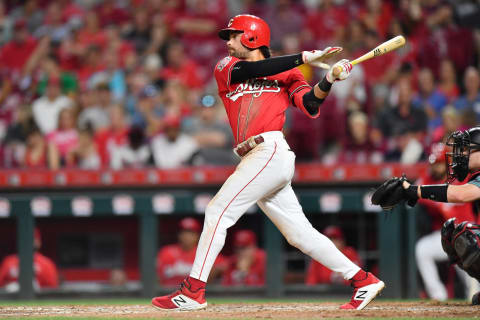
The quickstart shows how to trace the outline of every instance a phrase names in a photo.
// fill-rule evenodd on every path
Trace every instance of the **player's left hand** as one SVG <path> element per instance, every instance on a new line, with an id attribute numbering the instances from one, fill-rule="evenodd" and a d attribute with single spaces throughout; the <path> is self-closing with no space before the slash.
<path id="1" fill-rule="evenodd" d="M 402 178 L 394 177 L 386 181 L 379 187 L 375 191 L 372 196 L 371 200 L 372 204 L 376 205 L 380 205 L 384 210 L 389 210 L 393 209 L 396 205 L 405 200 L 406 200 L 409 206 L 414 207 L 418 199 L 417 195 L 411 196 L 407 191 L 407 190 L 411 184 L 403 174 Z"/>
<path id="2" fill-rule="evenodd" d="M 303 51 L 302 56 L 303 62 L 311 65 L 315 67 L 326 69 L 330 69 L 330 65 L 324 62 L 343 50 L 341 47 L 328 47 L 323 50 L 319 50 Z"/>

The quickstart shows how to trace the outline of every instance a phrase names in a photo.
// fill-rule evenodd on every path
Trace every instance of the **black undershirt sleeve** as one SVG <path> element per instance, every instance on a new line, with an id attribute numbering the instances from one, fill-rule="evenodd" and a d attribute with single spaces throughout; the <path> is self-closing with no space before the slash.
<path id="1" fill-rule="evenodd" d="M 312 116 L 318 113 L 318 110 L 321 104 L 323 103 L 324 99 L 320 99 L 316 97 L 314 93 L 313 87 L 310 91 L 303 95 L 302 100 L 304 107 L 309 113 Z"/>
<path id="2" fill-rule="evenodd" d="M 300 52 L 299 54 L 280 56 L 252 62 L 253 61 L 240 61 L 235 64 L 231 72 L 231 83 L 239 83 L 253 78 L 270 76 L 276 74 L 292 69 L 304 63 Z"/>

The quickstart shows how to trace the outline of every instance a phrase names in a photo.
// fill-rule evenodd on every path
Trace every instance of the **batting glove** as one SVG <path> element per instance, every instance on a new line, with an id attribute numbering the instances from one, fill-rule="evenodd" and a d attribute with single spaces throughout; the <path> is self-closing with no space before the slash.
<path id="1" fill-rule="evenodd" d="M 330 65 L 326 64 L 325 61 L 343 50 L 341 47 L 328 47 L 323 50 L 319 50 L 305 51 L 302 52 L 302 58 L 304 63 L 309 64 L 315 67 L 326 69 L 330 69 Z"/>
<path id="2" fill-rule="evenodd" d="M 353 67 L 349 60 L 345 59 L 342 59 L 333 65 L 329 70 L 326 75 L 327 81 L 331 82 L 332 83 L 337 80 L 342 81 L 340 80 L 345 80 L 350 74 Z"/>

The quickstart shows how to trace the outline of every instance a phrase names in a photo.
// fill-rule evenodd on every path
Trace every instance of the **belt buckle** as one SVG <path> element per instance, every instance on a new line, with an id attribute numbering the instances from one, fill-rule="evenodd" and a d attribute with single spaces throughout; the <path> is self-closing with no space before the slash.
<path id="1" fill-rule="evenodd" d="M 256 136 L 252 136 L 246 141 L 248 145 L 250 148 L 250 150 L 256 147 L 257 145 L 255 140 Z"/>

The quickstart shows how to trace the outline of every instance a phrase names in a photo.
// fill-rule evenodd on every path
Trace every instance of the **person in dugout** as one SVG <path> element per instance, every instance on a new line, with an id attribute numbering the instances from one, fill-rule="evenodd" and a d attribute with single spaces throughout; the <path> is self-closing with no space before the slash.
<path id="1" fill-rule="evenodd" d="M 313 259 L 309 266 L 305 280 L 306 285 L 325 284 L 335 284 L 333 283 L 349 285 L 348 281 L 344 279 L 341 275 L 327 268 Z M 332 225 L 324 229 L 323 234 L 328 237 L 343 254 L 352 261 L 359 266 L 363 266 L 358 254 L 354 248 L 346 245 L 344 234 L 340 228 Z"/>
<path id="2" fill-rule="evenodd" d="M 435 202 L 425 199 L 419 199 L 418 203 L 425 211 L 428 215 L 431 221 L 431 232 L 421 237 L 416 243 L 415 252 L 417 266 L 425 287 L 425 290 L 429 298 L 440 301 L 445 301 L 448 297 L 447 290 L 441 279 L 436 263 L 448 261 L 448 257 L 443 250 L 441 243 L 441 228 L 444 222 L 451 218 L 455 217 L 459 221 L 474 221 L 475 217 L 473 211 L 472 203 L 451 203 Z M 432 146 L 431 153 L 428 159 L 430 165 L 428 171 L 417 180 L 416 184 L 423 185 L 440 184 L 446 180 L 446 167 L 445 163 L 447 150 L 445 144 L 439 143 Z M 469 288 L 470 278 L 461 268 L 456 268 L 459 275 L 465 282 L 467 295 L 469 295 Z"/>
<path id="3" fill-rule="evenodd" d="M 235 233 L 234 240 L 234 254 L 229 259 L 227 269 L 223 275 L 222 284 L 228 286 L 242 285 L 255 286 L 261 286 L 265 284 L 266 253 L 263 249 L 258 248 L 256 235 L 250 230 L 240 230 Z"/>
<path id="4" fill-rule="evenodd" d="M 167 286 L 175 286 L 188 275 L 192 267 L 194 260 L 201 229 L 200 223 L 195 218 L 183 218 L 178 225 L 179 230 L 177 243 L 165 246 L 159 250 L 156 263 L 157 269 L 157 274 L 160 284 Z M 215 279 L 219 278 L 226 268 L 226 259 L 220 255 L 215 262 L 211 277 L 211 279 Z"/>
<path id="5" fill-rule="evenodd" d="M 33 258 L 34 270 L 34 275 L 33 286 L 35 291 L 39 291 L 45 288 L 57 288 L 59 283 L 57 267 L 51 259 L 41 254 L 39 251 L 42 244 L 40 230 L 36 228 L 34 230 L 34 254 Z M 19 283 L 19 258 L 17 254 L 13 254 L 5 257 L 0 265 L 0 287 L 4 287 L 7 292 L 18 292 L 20 288 Z"/>

